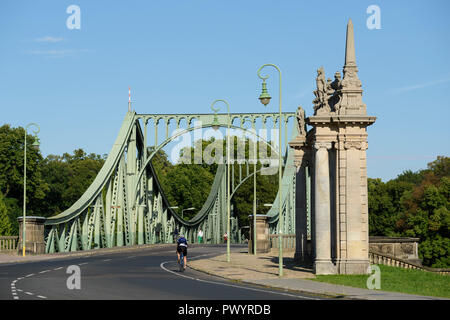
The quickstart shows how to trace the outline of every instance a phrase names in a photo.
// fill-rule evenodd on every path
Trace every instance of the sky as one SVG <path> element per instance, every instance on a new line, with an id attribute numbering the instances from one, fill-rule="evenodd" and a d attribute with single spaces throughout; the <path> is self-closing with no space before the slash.
<path id="1" fill-rule="evenodd" d="M 439 155 L 449 156 L 450 146 L 449 112 L 450 72 L 450 20 L 448 16 L 450 2 L 446 0 L 414 1 L 345 0 L 341 1 L 270 1 L 266 0 L 228 1 L 199 0 L 183 1 L 93 1 L 1 0 L 0 8 L 0 125 L 25 126 L 30 122 L 39 123 L 42 155 L 60 154 L 82 148 L 88 153 L 108 154 L 113 144 L 128 108 L 128 86 L 132 90 L 133 109 L 140 113 L 209 113 L 211 101 L 222 98 L 230 102 L 230 112 L 278 112 L 277 98 L 278 74 L 268 69 L 268 86 L 274 102 L 265 107 L 257 100 L 262 86 L 256 72 L 261 65 L 273 62 L 282 70 L 283 95 L 283 111 L 294 112 L 301 104 L 308 117 L 312 115 L 316 70 L 323 65 L 327 78 L 342 70 L 344 63 L 346 25 L 350 17 L 354 21 L 356 56 L 368 114 L 378 119 L 368 130 L 367 164 L 369 177 L 389 180 L 406 170 L 421 170 Z M 80 8 L 80 28 L 68 29 L 67 22 L 73 12 L 67 10 L 72 4 Z M 366 10 L 373 4 L 380 8 L 380 28 L 368 28 L 368 20 L 374 13 Z"/>

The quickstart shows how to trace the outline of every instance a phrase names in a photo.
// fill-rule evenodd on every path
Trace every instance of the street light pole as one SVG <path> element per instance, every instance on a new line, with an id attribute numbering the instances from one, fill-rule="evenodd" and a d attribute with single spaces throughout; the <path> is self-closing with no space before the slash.
<path id="1" fill-rule="evenodd" d="M 253 201 L 253 221 L 254 219 L 253 236 L 253 241 L 254 255 L 257 255 L 257 233 L 256 226 L 257 228 L 256 209 L 256 166 L 257 158 L 256 153 L 257 151 L 256 142 L 255 140 L 254 147 L 254 154 L 255 158 L 254 161 L 254 174 L 253 181 L 254 179 L 253 196 L 254 196 Z"/>
<path id="2" fill-rule="evenodd" d="M 211 105 L 211 109 L 216 112 L 219 110 L 215 109 L 214 108 L 214 104 L 218 102 L 222 102 L 226 104 L 227 108 L 227 144 L 226 142 L 227 149 L 226 154 L 227 152 L 227 262 L 230 262 L 230 157 L 229 146 L 230 124 L 230 111 L 229 104 L 226 100 L 220 99 L 214 101 Z"/>
<path id="3" fill-rule="evenodd" d="M 35 147 L 39 148 L 39 144 L 38 139 L 36 135 L 40 131 L 40 127 L 35 123 L 29 123 L 25 128 L 24 152 L 24 186 L 23 207 L 23 218 L 22 222 L 23 226 L 22 245 L 23 256 L 27 255 L 26 254 L 26 199 L 26 178 L 27 156 L 27 131 L 30 126 L 35 126 L 37 129 L 33 131 L 35 135 L 35 140 L 33 144 L 33 147 Z"/>
<path id="4" fill-rule="evenodd" d="M 273 67 L 278 71 L 279 75 L 279 120 L 278 118 L 279 126 L 279 187 L 279 191 L 278 195 L 279 201 L 279 218 L 278 222 L 279 226 L 278 234 L 279 242 L 279 277 L 283 276 L 283 252 L 282 248 L 283 220 L 282 208 L 281 195 L 282 167 L 281 156 L 281 147 L 282 139 L 281 135 L 282 107 L 282 94 L 281 85 L 282 81 L 281 72 L 278 66 L 271 64 L 264 64 L 258 69 L 257 73 L 259 78 L 263 80 L 262 87 L 262 92 L 259 98 L 262 104 L 267 105 L 270 101 L 271 98 L 267 91 L 265 80 L 269 78 L 269 76 L 261 76 L 260 72 L 264 67 L 269 66 Z"/>
<path id="5" fill-rule="evenodd" d="M 190 207 L 192 208 L 182 209 L 182 217 L 184 221 L 184 211 L 193 210 L 197 209 L 194 207 Z"/>

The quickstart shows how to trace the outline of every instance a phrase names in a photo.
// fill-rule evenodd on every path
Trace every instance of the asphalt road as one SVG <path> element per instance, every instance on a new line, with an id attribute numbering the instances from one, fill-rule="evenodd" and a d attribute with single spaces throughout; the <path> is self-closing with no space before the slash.
<path id="1" fill-rule="evenodd" d="M 157 299 L 166 300 L 254 300 L 318 299 L 319 297 L 276 290 L 233 282 L 196 271 L 189 268 L 183 273 L 179 272 L 176 261 L 175 248 L 167 247 L 140 250 L 132 252 L 128 251 L 83 257 L 73 257 L 61 259 L 3 265 L 0 265 L 0 300 L 66 300 L 117 299 L 150 300 Z M 219 247 L 205 246 L 201 247 L 190 248 L 188 252 L 188 259 L 194 259 L 205 256 L 225 253 L 225 247 Z M 69 289 L 67 283 L 74 285 L 73 271 L 69 272 L 71 266 L 78 266 L 80 273 L 80 288 Z"/>

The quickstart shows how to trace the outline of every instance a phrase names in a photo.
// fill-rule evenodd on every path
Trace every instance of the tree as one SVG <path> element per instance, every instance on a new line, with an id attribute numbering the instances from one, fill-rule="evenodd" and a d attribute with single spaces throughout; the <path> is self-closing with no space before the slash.
<path id="1" fill-rule="evenodd" d="M 423 261 L 423 265 L 435 267 L 450 267 L 450 157 L 439 156 L 436 160 L 428 164 L 428 168 L 417 172 L 405 171 L 395 179 L 384 183 L 379 179 L 368 179 L 369 205 L 369 227 L 370 235 L 398 236 L 419 238 L 419 256 Z"/>
<path id="2" fill-rule="evenodd" d="M 450 190 L 450 178 L 446 177 L 442 177 L 437 185 L 428 183 L 426 179 L 421 185 L 415 187 L 413 191 L 406 193 L 403 199 L 404 205 L 406 210 L 402 216 L 402 234 L 405 236 L 416 237 L 420 238 L 419 251 L 419 255 L 423 261 L 424 265 L 435 267 L 448 267 L 450 263 L 450 200 L 449 196 Z"/>
<path id="3" fill-rule="evenodd" d="M 6 204 L 10 199 L 16 199 L 21 203 L 23 202 L 24 164 L 24 140 L 25 130 L 20 127 L 11 129 L 10 125 L 3 125 L 0 129 L 0 191 L 4 196 Z M 41 176 L 41 165 L 43 160 L 39 150 L 32 149 L 32 144 L 35 138 L 31 135 L 27 135 L 27 214 L 39 214 L 40 203 L 48 190 L 48 186 Z"/>
<path id="4" fill-rule="evenodd" d="M 88 155 L 81 149 L 75 149 L 72 155 L 65 153 L 61 156 L 51 155 L 47 156 L 42 165 L 42 171 L 43 177 L 49 186 L 49 190 L 44 198 L 41 206 L 42 210 L 41 215 L 45 216 L 49 216 L 60 213 L 68 208 L 80 198 L 94 180 L 104 163 L 104 157 L 92 153 Z"/>
<path id="5" fill-rule="evenodd" d="M 12 225 L 10 219 L 7 209 L 6 205 L 4 202 L 2 193 L 0 191 L 0 236 L 8 236 L 13 235 Z"/>

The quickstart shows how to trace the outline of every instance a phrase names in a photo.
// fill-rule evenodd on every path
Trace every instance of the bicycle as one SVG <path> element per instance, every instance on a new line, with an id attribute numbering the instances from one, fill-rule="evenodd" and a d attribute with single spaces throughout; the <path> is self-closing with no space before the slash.
<path id="1" fill-rule="evenodd" d="M 184 255 L 182 250 L 180 253 L 179 266 L 180 272 L 183 272 L 184 270 Z"/>

